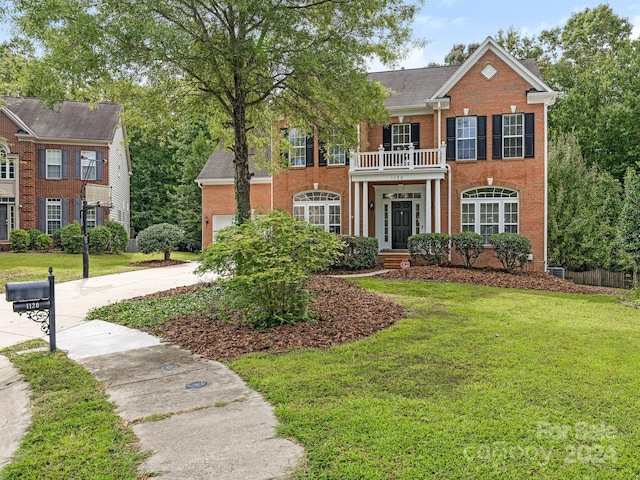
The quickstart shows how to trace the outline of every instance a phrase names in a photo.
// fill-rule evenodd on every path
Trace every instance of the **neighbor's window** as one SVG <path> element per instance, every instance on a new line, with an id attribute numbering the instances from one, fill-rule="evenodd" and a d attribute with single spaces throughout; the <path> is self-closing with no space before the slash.
<path id="1" fill-rule="evenodd" d="M 519 207 L 519 198 L 516 190 L 498 187 L 483 187 L 463 192 L 461 202 L 461 230 L 475 232 L 483 236 L 485 245 L 489 243 L 489 238 L 492 234 L 505 232 L 518 233 Z"/>
<path id="2" fill-rule="evenodd" d="M 62 179 L 62 150 L 54 150 L 46 149 L 46 179 Z"/>
<path id="3" fill-rule="evenodd" d="M 62 204 L 61 199 L 47 198 L 46 204 L 47 224 L 47 234 L 52 235 L 58 230 L 62 227 Z"/>
<path id="4" fill-rule="evenodd" d="M 96 151 L 81 151 L 81 180 L 96 180 Z"/>
<path id="5" fill-rule="evenodd" d="M 340 222 L 341 218 L 340 211 L 340 196 L 330 192 L 315 191 L 297 194 L 293 198 L 293 216 L 298 219 L 307 221 L 312 224 L 320 226 L 326 230 L 335 233 L 340 233 Z"/>
<path id="6" fill-rule="evenodd" d="M 456 117 L 456 147 L 457 159 L 461 160 L 472 159 L 476 159 L 477 127 L 477 117 L 473 116 L 474 117 Z"/>

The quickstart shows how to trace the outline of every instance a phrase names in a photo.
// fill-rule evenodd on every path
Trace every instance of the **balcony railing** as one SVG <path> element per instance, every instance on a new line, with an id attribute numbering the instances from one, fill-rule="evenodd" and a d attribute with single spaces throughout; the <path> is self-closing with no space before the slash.
<path id="1" fill-rule="evenodd" d="M 411 170 L 422 169 L 432 169 L 444 166 L 446 162 L 445 145 L 435 149 L 416 149 L 411 145 L 407 150 L 400 150 L 386 151 L 381 144 L 379 151 L 369 152 L 352 152 L 351 171 L 372 171 L 376 170 L 383 171 Z"/>

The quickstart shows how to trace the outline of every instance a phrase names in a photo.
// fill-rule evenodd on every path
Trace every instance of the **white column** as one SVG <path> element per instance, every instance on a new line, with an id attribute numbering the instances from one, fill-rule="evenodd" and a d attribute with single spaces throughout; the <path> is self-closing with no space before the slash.
<path id="1" fill-rule="evenodd" d="M 431 233 L 432 219 L 433 215 L 432 208 L 431 185 L 431 180 L 427 180 L 426 183 L 425 208 L 425 233 Z"/>
<path id="2" fill-rule="evenodd" d="M 368 182 L 362 182 L 363 187 L 362 202 L 363 206 L 362 210 L 363 222 L 363 236 L 366 237 L 368 236 L 368 207 L 369 203 L 368 198 Z"/>
<path id="3" fill-rule="evenodd" d="M 440 179 L 435 182 L 435 190 L 434 194 L 435 198 L 435 233 L 441 233 L 441 213 L 440 190 Z"/>
<path id="4" fill-rule="evenodd" d="M 360 194 L 361 182 L 354 182 L 355 187 L 354 210 L 354 236 L 360 236 Z"/>

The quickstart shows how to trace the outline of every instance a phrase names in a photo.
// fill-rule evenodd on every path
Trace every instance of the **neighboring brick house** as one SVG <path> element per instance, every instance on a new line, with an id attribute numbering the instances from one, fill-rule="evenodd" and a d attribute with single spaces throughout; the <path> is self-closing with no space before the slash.
<path id="1" fill-rule="evenodd" d="M 87 221 L 89 226 L 101 225 L 108 220 L 115 220 L 129 230 L 130 206 L 130 183 L 131 163 L 125 141 L 125 132 L 120 120 L 121 106 L 101 103 L 94 106 L 83 102 L 64 102 L 50 110 L 36 98 L 5 97 L 0 100 L 0 248 L 8 249 L 10 232 L 15 229 L 38 229 L 49 235 L 72 221 L 81 222 L 82 199 L 81 192 L 83 185 L 89 185 L 87 195 L 89 202 L 95 192 L 103 198 L 101 205 L 88 210 Z"/>
<path id="2" fill-rule="evenodd" d="M 543 81 L 534 61 L 515 59 L 489 37 L 462 65 L 371 73 L 371 78 L 389 89 L 390 94 L 385 104 L 392 117 L 389 126 L 359 125 L 359 148 L 350 152 L 336 148 L 329 155 L 321 149 L 322 139 L 304 137 L 297 128 L 284 131 L 292 147 L 289 153 L 290 170 L 270 177 L 266 172 L 253 177 L 251 205 L 266 209 L 281 208 L 332 231 L 360 236 L 377 237 L 382 255 L 406 249 L 408 237 L 415 233 L 475 231 L 487 239 L 494 232 L 517 232 L 529 238 L 534 246 L 528 268 L 535 270 L 546 269 L 547 107 L 554 103 L 556 95 Z M 234 210 L 233 179 L 230 155 L 214 154 L 196 181 L 203 187 L 203 247 L 212 242 L 212 232 L 231 221 Z M 476 265 L 497 265 L 490 248 Z M 461 260 L 452 252 L 453 263 Z"/>

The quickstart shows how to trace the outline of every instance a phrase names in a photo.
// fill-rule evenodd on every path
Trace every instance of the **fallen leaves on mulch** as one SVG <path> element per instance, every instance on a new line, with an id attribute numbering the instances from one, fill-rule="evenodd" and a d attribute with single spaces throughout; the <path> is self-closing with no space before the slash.
<path id="1" fill-rule="evenodd" d="M 503 270 L 490 268 L 474 269 L 467 269 L 460 267 L 416 266 L 405 270 L 394 270 L 381 274 L 380 277 L 390 279 L 426 280 L 457 283 L 474 284 L 497 287 L 531 290 L 541 290 L 555 292 L 587 294 L 619 294 L 619 291 L 611 288 L 579 285 L 543 272 L 521 272 L 509 273 Z"/>
<path id="2" fill-rule="evenodd" d="M 351 342 L 370 336 L 392 325 L 404 317 L 404 309 L 385 297 L 367 291 L 343 279 L 324 276 L 317 276 L 309 287 L 315 300 L 311 308 L 320 318 L 314 322 L 299 322 L 262 330 L 253 329 L 239 322 L 228 322 L 208 319 L 204 317 L 185 317 L 173 319 L 165 324 L 162 330 L 158 333 L 163 339 L 207 358 L 231 361 L 247 353 L 256 352 L 271 352 L 280 353 L 300 348 L 326 348 L 333 345 Z"/>
<path id="3" fill-rule="evenodd" d="M 175 318 L 163 325 L 160 330 L 154 333 L 165 340 L 206 358 L 231 361 L 247 353 L 256 352 L 269 352 L 280 353 L 301 348 L 323 348 L 354 341 L 370 336 L 404 318 L 405 311 L 386 297 L 365 290 L 343 279 L 324 275 L 315 276 L 309 288 L 315 300 L 311 308 L 320 319 L 315 322 L 300 322 L 263 330 L 253 329 L 239 321 L 231 322 L 207 318 L 205 315 Z M 529 272 L 509 273 L 495 269 L 468 269 L 452 267 L 417 266 L 404 270 L 393 270 L 379 275 L 383 278 L 475 284 L 499 287 L 587 294 L 619 294 L 615 289 L 577 285 L 542 272 Z M 201 287 L 195 285 L 176 288 L 141 298 L 159 297 L 191 292 Z"/>

